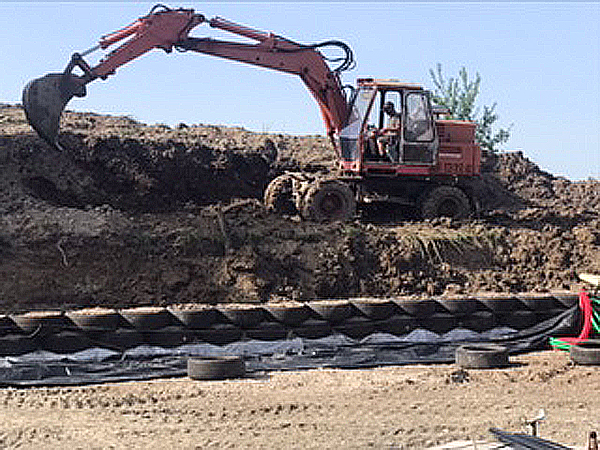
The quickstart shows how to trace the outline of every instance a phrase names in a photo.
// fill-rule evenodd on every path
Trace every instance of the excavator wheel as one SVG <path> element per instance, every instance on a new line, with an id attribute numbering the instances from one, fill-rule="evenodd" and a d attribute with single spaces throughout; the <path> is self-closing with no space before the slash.
<path id="1" fill-rule="evenodd" d="M 468 197 L 460 188 L 452 186 L 438 186 L 427 193 L 420 203 L 421 214 L 424 219 L 430 219 L 438 217 L 447 217 L 455 219 L 461 219 L 469 217 L 472 212 L 471 204 Z"/>
<path id="2" fill-rule="evenodd" d="M 302 212 L 302 216 L 306 219 L 322 222 L 340 221 L 344 221 L 353 217 L 356 211 L 356 202 L 354 194 L 348 185 L 337 180 L 318 180 L 308 188 L 304 197 Z"/>
<path id="3" fill-rule="evenodd" d="M 264 198 L 264 203 L 267 208 L 268 209 L 280 214 L 286 214 L 293 215 L 299 213 L 295 205 L 293 195 L 293 177 L 288 174 L 284 174 L 277 177 L 270 182 L 265 191 Z"/>

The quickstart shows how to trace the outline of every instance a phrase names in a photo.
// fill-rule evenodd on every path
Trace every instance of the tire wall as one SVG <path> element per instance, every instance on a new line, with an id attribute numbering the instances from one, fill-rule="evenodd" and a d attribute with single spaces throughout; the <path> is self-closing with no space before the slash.
<path id="1" fill-rule="evenodd" d="M 17 355 L 40 349 L 61 353 L 70 353 L 94 347 L 124 350 L 143 344 L 165 347 L 174 347 L 185 344 L 205 342 L 222 346 L 242 339 L 277 340 L 295 337 L 315 339 L 337 332 L 358 340 L 375 332 L 391 333 L 400 337 L 420 328 L 441 334 L 458 327 L 480 332 L 497 327 L 508 327 L 518 330 L 527 328 L 561 313 L 578 303 L 578 294 L 561 292 L 545 294 L 489 295 L 419 299 L 407 298 L 374 299 L 364 298 L 310 302 L 296 305 L 268 304 L 257 306 L 228 304 L 211 307 L 196 304 L 194 309 L 140 308 L 128 310 L 105 310 L 95 313 L 49 311 L 10 316 L 0 316 L 0 356 Z"/>

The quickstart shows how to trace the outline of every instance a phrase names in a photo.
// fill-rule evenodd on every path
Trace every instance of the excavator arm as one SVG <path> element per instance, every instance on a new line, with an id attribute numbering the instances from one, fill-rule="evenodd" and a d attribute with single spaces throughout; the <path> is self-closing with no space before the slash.
<path id="1" fill-rule="evenodd" d="M 104 79 L 115 73 L 116 69 L 155 48 L 164 49 L 168 54 L 174 48 L 183 51 L 194 51 L 297 75 L 301 78 L 318 103 L 329 135 L 331 136 L 343 127 L 348 115 L 348 106 L 340 80 L 340 72 L 352 67 L 352 51 L 342 42 L 331 41 L 315 45 L 303 45 L 273 34 L 239 25 L 218 17 L 208 20 L 202 14 L 197 14 L 191 9 L 171 9 L 158 5 L 146 16 L 140 18 L 125 28 L 102 37 L 98 45 L 81 54 L 75 53 L 63 73 L 53 73 L 29 82 L 23 92 L 23 103 L 28 121 L 38 134 L 53 146 L 60 147 L 57 141 L 61 114 L 67 104 L 73 96 L 86 96 L 86 84 L 98 78 Z M 254 40 L 256 44 L 230 42 L 211 39 L 190 37 L 188 32 L 201 23 Z M 346 53 L 339 66 L 333 70 L 328 67 L 327 60 L 317 49 L 326 45 L 334 45 L 342 48 Z M 92 67 L 83 58 L 97 49 L 105 49 L 125 39 L 128 39 Z M 76 68 L 80 68 L 81 76 L 73 73 Z"/>
<path id="2" fill-rule="evenodd" d="M 235 43 L 204 38 L 196 38 L 190 37 L 178 43 L 177 47 L 186 50 L 190 50 L 297 75 L 301 78 L 318 103 L 329 135 L 342 128 L 347 117 L 348 107 L 340 80 L 339 69 L 332 72 L 323 56 L 314 45 L 302 45 L 270 33 L 254 30 L 217 17 L 208 21 L 210 26 L 237 34 L 258 41 L 258 44 L 251 44 Z M 351 51 L 345 44 L 335 41 L 324 43 L 341 46 L 346 52 L 347 60 L 351 61 Z"/>

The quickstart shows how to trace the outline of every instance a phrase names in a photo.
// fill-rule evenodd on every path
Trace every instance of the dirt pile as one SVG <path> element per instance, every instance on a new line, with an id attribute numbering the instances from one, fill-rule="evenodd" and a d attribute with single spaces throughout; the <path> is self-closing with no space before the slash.
<path id="1" fill-rule="evenodd" d="M 333 167 L 336 159 L 325 137 L 297 137 L 249 132 L 243 129 L 201 125 L 147 126 L 128 118 L 66 112 L 60 140 L 67 150 L 62 153 L 50 148 L 31 131 L 19 106 L 0 105 L 0 214 L 0 310 L 9 312 L 34 308 L 104 305 L 116 306 L 192 302 L 253 302 L 378 295 L 468 293 L 483 290 L 509 292 L 577 288 L 576 271 L 600 271 L 600 182 L 592 181 L 574 183 L 543 172 L 521 154 L 510 154 L 487 160 L 484 178 L 490 209 L 478 220 L 459 222 L 441 220 L 422 222 L 393 210 L 361 211 L 361 218 L 350 223 L 320 224 L 303 222 L 295 217 L 280 217 L 265 211 L 259 200 L 268 181 L 285 170 L 323 171 Z"/>

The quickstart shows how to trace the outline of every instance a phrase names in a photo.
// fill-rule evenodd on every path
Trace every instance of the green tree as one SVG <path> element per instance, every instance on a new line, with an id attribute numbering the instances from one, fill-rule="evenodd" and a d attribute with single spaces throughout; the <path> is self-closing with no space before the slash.
<path id="1" fill-rule="evenodd" d="M 476 138 L 481 147 L 488 152 L 497 152 L 499 146 L 508 141 L 510 134 L 510 128 L 494 130 L 494 125 L 498 119 L 496 111 L 497 102 L 490 106 L 484 106 L 483 111 L 475 105 L 480 91 L 481 79 L 480 74 L 476 73 L 474 80 L 470 80 L 465 67 L 461 68 L 456 78 L 445 79 L 442 73 L 442 66 L 438 63 L 435 71 L 430 68 L 430 75 L 434 83 L 433 102 L 437 105 L 447 108 L 450 114 L 450 118 L 477 122 Z"/>

